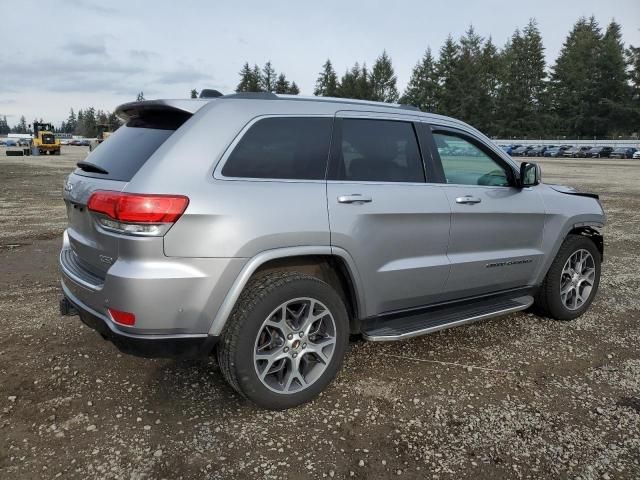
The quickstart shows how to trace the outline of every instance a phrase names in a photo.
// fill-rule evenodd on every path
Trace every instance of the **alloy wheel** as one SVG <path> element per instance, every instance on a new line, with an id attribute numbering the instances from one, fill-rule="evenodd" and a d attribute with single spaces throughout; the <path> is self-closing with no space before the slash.
<path id="1" fill-rule="evenodd" d="M 563 305 L 570 310 L 577 310 L 585 304 L 591 295 L 595 281 L 596 271 L 595 262 L 591 253 L 584 249 L 580 249 L 573 253 L 567 260 L 562 270 L 560 282 L 560 295 Z"/>
<path id="2" fill-rule="evenodd" d="M 334 318 L 329 309 L 321 301 L 306 297 L 288 300 L 276 308 L 265 320 L 260 328 L 256 339 L 253 357 L 255 370 L 261 382 L 272 391 L 283 394 L 297 393 L 311 386 L 323 373 L 330 363 L 336 344 L 336 327 Z"/>

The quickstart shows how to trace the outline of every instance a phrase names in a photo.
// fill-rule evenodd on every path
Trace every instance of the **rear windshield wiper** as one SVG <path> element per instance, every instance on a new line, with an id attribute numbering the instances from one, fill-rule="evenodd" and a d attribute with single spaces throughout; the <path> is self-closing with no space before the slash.
<path id="1" fill-rule="evenodd" d="M 103 174 L 108 174 L 109 172 L 103 168 L 94 164 L 84 161 L 79 161 L 81 162 L 77 162 L 77 167 L 84 171 L 89 172 Z"/>

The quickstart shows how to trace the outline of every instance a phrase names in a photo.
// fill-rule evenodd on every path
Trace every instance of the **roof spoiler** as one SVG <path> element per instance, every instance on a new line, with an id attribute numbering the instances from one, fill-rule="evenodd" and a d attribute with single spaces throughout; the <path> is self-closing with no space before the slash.
<path id="1" fill-rule="evenodd" d="M 139 101 L 126 103 L 117 107 L 115 111 L 116 115 L 126 121 L 132 118 L 141 116 L 146 114 L 163 113 L 171 113 L 190 116 L 201 107 L 205 103 L 180 100 L 149 100 L 147 101 Z"/>

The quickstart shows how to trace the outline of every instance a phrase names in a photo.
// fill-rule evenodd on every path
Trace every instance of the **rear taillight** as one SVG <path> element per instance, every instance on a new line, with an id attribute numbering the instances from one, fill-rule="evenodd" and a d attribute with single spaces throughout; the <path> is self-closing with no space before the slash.
<path id="1" fill-rule="evenodd" d="M 110 191 L 96 191 L 90 196 L 87 207 L 90 211 L 102 215 L 97 219 L 103 227 L 120 232 L 137 235 L 160 235 L 165 233 L 168 226 L 177 221 L 187 208 L 189 201 L 187 196 L 171 195 L 136 194 Z"/>

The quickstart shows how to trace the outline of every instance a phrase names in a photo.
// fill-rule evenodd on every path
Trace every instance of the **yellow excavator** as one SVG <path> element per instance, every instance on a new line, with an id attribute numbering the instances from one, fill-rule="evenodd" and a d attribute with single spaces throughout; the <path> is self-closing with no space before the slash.
<path id="1" fill-rule="evenodd" d="M 55 138 L 53 126 L 49 123 L 34 122 L 33 127 L 34 136 L 32 146 L 33 154 L 44 154 L 48 153 L 52 155 L 60 155 L 61 151 L 60 141 Z"/>
<path id="2" fill-rule="evenodd" d="M 90 152 L 94 149 L 101 143 L 105 140 L 113 133 L 112 130 L 111 124 L 98 124 L 97 127 L 98 131 L 96 139 L 91 140 L 89 146 Z"/>

